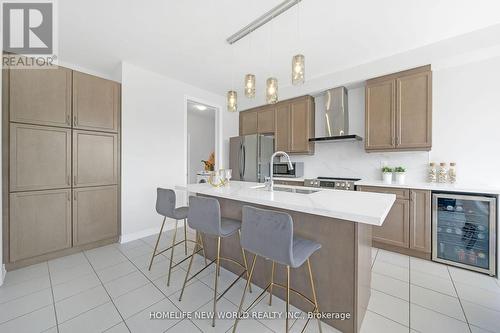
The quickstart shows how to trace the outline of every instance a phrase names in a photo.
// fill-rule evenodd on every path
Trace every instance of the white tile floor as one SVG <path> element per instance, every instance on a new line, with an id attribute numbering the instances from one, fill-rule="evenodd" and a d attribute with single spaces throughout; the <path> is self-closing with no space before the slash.
<path id="1" fill-rule="evenodd" d="M 192 281 L 186 290 L 182 303 L 178 299 L 187 264 L 180 265 L 173 273 L 170 287 L 165 286 L 169 262 L 169 253 L 156 258 L 152 271 L 148 272 L 147 267 L 155 240 L 155 235 L 125 244 L 115 244 L 53 260 L 7 273 L 4 285 L 0 287 L 0 332 L 175 332 L 226 332 L 232 330 L 233 320 L 218 320 L 215 328 L 211 327 L 210 320 L 186 319 L 149 320 L 150 311 L 210 311 L 213 297 L 213 269 L 209 269 Z M 420 332 L 468 332 L 472 333 L 489 332 L 500 332 L 500 285 L 497 280 L 486 276 L 373 248 L 372 295 L 361 333 Z M 282 320 L 264 320 L 243 320 L 238 327 L 238 332 L 282 332 L 284 324 Z M 236 311 L 244 284 L 240 282 L 218 302 L 220 311 Z M 264 301 L 257 305 L 256 310 L 281 311 L 283 303 L 277 298 L 271 310 Z M 229 284 L 234 275 L 223 269 L 220 281 L 222 288 Z M 298 320 L 292 325 L 292 332 L 299 332 L 304 321 Z M 185 254 L 179 246 L 173 261 L 178 262 Z M 161 244 L 165 247 L 171 240 L 171 232 L 165 234 Z M 313 321 L 308 327 L 307 332 L 317 332 L 317 325 Z M 339 332 L 323 324 L 323 333 Z M 200 257 L 195 263 L 196 268 L 204 264 Z"/>

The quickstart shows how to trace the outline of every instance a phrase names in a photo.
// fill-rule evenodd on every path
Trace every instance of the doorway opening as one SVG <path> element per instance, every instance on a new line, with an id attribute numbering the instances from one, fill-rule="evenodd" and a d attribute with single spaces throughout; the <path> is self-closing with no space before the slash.
<path id="1" fill-rule="evenodd" d="M 216 143 L 216 114 L 217 110 L 215 107 L 194 101 L 188 99 L 187 104 L 187 184 L 202 183 L 208 181 L 208 172 L 214 169 L 216 162 L 217 154 Z"/>

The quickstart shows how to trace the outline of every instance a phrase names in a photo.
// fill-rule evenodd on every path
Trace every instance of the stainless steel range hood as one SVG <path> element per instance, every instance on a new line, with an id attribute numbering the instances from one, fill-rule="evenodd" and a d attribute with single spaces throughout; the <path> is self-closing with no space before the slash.
<path id="1" fill-rule="evenodd" d="M 325 108 L 317 113 L 317 116 L 321 116 L 325 118 L 325 136 L 312 138 L 308 140 L 314 142 L 331 141 L 360 141 L 363 139 L 359 135 L 349 133 L 349 119 L 348 100 L 347 89 L 344 87 L 338 87 L 326 91 L 324 96 L 325 100 Z"/>

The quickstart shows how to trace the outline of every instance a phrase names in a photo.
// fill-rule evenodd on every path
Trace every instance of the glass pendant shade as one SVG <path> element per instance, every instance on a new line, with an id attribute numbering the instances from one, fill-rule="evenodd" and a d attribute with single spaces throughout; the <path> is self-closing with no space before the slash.
<path id="1" fill-rule="evenodd" d="M 278 102 L 278 80 L 275 78 L 268 78 L 266 82 L 266 100 L 268 104 L 273 104 Z"/>
<path id="2" fill-rule="evenodd" d="M 230 112 L 236 112 L 237 110 L 237 92 L 232 90 L 227 92 L 227 110 Z"/>
<path id="3" fill-rule="evenodd" d="M 304 55 L 299 54 L 294 56 L 293 55 L 292 64 L 292 84 L 295 85 L 299 85 L 304 83 L 305 79 L 305 59 Z"/>
<path id="4" fill-rule="evenodd" d="M 251 74 L 247 74 L 246 76 L 245 74 L 245 96 L 248 98 L 253 98 L 255 97 L 256 85 L 256 80 L 255 75 Z"/>

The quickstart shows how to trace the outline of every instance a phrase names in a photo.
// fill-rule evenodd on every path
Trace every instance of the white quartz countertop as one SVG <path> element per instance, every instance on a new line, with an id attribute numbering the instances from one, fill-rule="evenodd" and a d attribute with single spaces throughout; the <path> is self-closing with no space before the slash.
<path id="1" fill-rule="evenodd" d="M 306 194 L 276 191 L 271 192 L 262 188 L 263 184 L 249 182 L 231 181 L 228 186 L 217 188 L 207 184 L 190 184 L 186 186 L 188 192 L 223 198 L 294 211 L 378 226 L 382 225 L 396 198 L 394 194 L 382 194 L 376 193 L 313 188 L 275 185 L 275 187 L 284 187 L 316 190 L 316 193 Z"/>
<path id="2" fill-rule="evenodd" d="M 355 185 L 360 186 L 367 186 L 386 187 L 399 188 L 416 189 L 436 191 L 458 192 L 469 193 L 491 194 L 496 195 L 500 195 L 500 189 L 493 186 L 480 186 L 468 184 L 463 184 L 459 183 L 453 184 L 437 183 L 415 182 L 408 182 L 404 184 L 399 184 L 394 182 L 390 184 L 387 184 L 380 180 L 362 180 L 355 183 Z"/>

